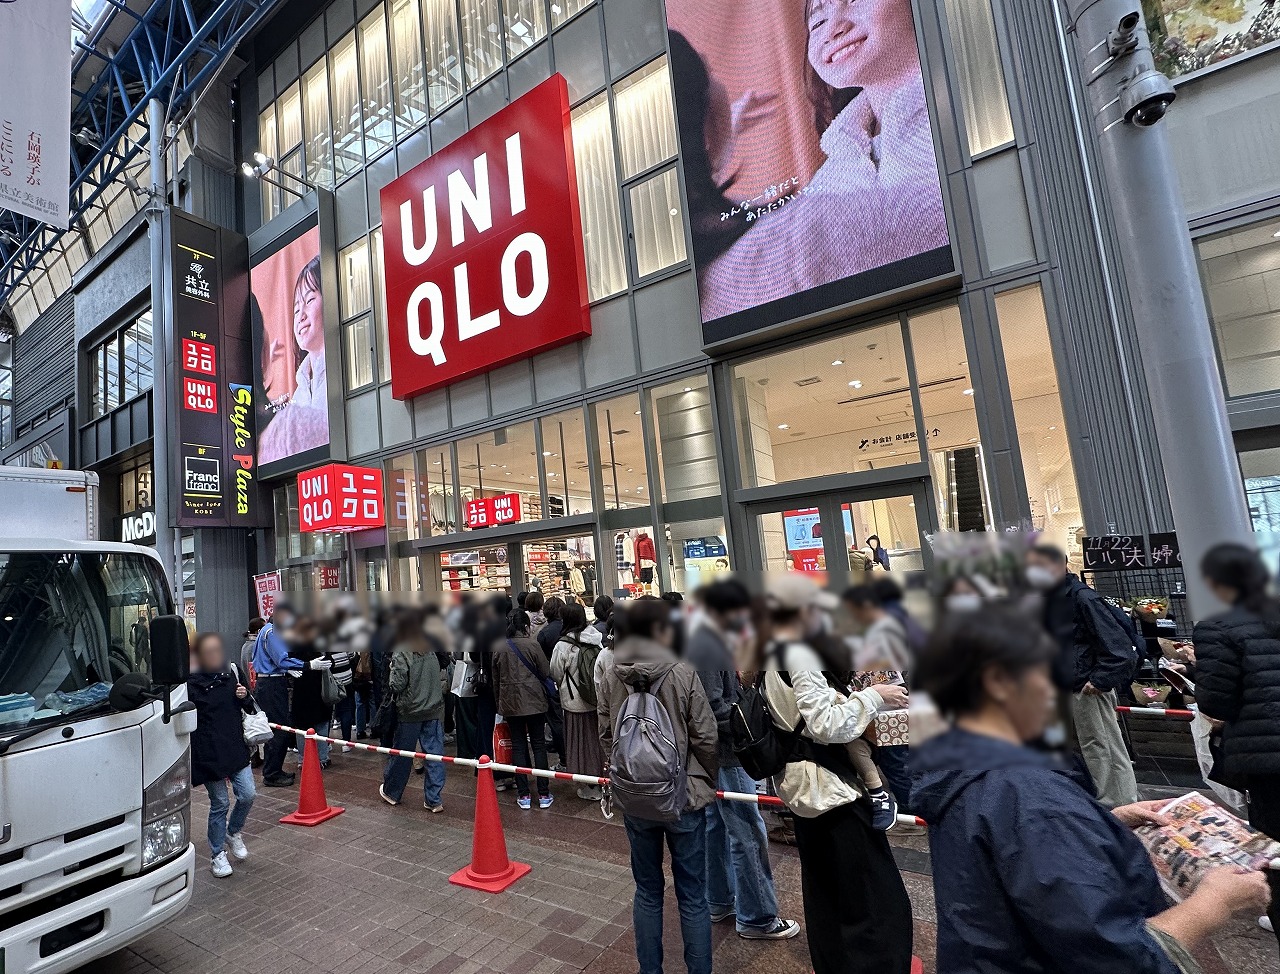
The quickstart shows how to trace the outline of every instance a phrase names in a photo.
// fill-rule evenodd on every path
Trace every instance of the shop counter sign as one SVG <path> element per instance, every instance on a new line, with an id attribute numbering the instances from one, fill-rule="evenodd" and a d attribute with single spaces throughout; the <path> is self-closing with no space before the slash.
<path id="1" fill-rule="evenodd" d="M 317 590 L 335 590 L 341 587 L 340 563 L 324 562 L 316 565 Z"/>
<path id="2" fill-rule="evenodd" d="M 380 468 L 368 468 L 339 464 L 330 464 L 298 475 L 300 529 L 304 532 L 349 532 L 384 526 L 383 473 Z"/>
<path id="3" fill-rule="evenodd" d="M 1138 536 L 1107 535 L 1082 538 L 1083 570 L 1097 572 L 1139 570 L 1149 568 L 1145 538 Z"/>
<path id="4" fill-rule="evenodd" d="M 557 74 L 383 188 L 380 193 L 385 245 L 385 279 L 393 396 L 402 400 L 591 335 L 583 236 L 566 79 Z"/>
<path id="5" fill-rule="evenodd" d="M 517 492 L 492 497 L 472 499 L 467 502 L 465 509 L 465 520 L 467 528 L 476 529 L 517 523 L 522 520 L 522 508 L 521 497 Z"/>
<path id="6" fill-rule="evenodd" d="M 1181 569 L 1183 565 L 1180 547 L 1176 533 L 1170 532 L 1154 533 L 1149 536 L 1149 553 L 1150 567 L 1158 569 Z"/>
<path id="7" fill-rule="evenodd" d="M 178 504 L 174 522 L 178 527 L 256 527 L 262 515 L 258 491 L 249 341 L 247 241 L 238 235 L 171 210 L 168 215 L 171 240 L 171 270 L 170 295 L 174 333 L 171 358 L 175 372 L 175 409 L 172 420 Z"/>
<path id="8" fill-rule="evenodd" d="M 282 573 L 278 571 L 254 575 L 255 592 L 257 601 L 258 616 L 263 619 L 269 619 L 274 612 L 276 603 L 282 592 Z"/>

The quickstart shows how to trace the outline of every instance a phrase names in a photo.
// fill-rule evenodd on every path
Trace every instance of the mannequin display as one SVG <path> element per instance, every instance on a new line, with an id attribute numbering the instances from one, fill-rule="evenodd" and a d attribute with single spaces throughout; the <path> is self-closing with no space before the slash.
<path id="1" fill-rule="evenodd" d="M 581 568 L 575 563 L 571 565 L 569 572 L 568 587 L 573 594 L 580 597 L 583 596 L 587 588 L 584 574 Z"/>
<path id="2" fill-rule="evenodd" d="M 635 578 L 635 546 L 630 534 L 624 531 L 616 533 L 614 542 L 616 565 L 619 577 L 619 584 L 625 586 L 633 583 Z"/>
<path id="3" fill-rule="evenodd" d="M 588 603 L 593 602 L 596 596 L 596 592 L 597 576 L 595 568 L 589 563 L 584 563 L 581 567 L 585 589 L 583 594 L 584 600 Z"/>
<path id="4" fill-rule="evenodd" d="M 652 539 L 646 532 L 640 531 L 634 541 L 634 549 L 636 562 L 639 566 L 639 577 L 642 584 L 647 585 L 654 585 L 656 581 L 656 568 L 657 564 L 656 547 Z"/>

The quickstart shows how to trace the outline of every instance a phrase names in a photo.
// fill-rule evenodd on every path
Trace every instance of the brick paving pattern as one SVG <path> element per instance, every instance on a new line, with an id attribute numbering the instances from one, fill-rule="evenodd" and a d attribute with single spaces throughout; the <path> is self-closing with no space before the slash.
<path id="1" fill-rule="evenodd" d="M 245 832 L 252 857 L 224 881 L 211 878 L 203 835 L 207 809 L 201 788 L 192 815 L 200 856 L 191 907 L 164 928 L 92 967 L 95 974 L 323 974 L 401 974 L 408 971 L 429 974 L 634 974 L 636 966 L 631 928 L 631 884 L 626 837 L 618 818 L 606 823 L 596 805 L 577 800 L 571 787 L 553 784 L 557 800 L 552 810 L 519 811 L 512 790 L 499 795 L 509 852 L 534 870 L 502 894 L 492 895 L 452 886 L 447 878 L 470 859 L 475 784 L 467 771 L 449 770 L 444 815 L 432 815 L 421 808 L 421 777 L 412 777 L 402 807 L 392 808 L 379 801 L 380 756 L 336 753 L 325 780 L 330 804 L 345 805 L 347 813 L 314 829 L 278 825 L 278 818 L 294 809 L 298 789 L 262 789 Z M 802 974 L 810 972 L 805 935 L 779 943 L 744 942 L 727 922 L 714 927 L 715 970 Z M 1200 959 L 1206 974 L 1280 974 L 1276 940 L 1242 918 Z M 925 837 L 893 837 L 915 917 L 915 949 L 930 974 L 934 968 L 935 914 Z M 793 848 L 773 844 L 774 873 L 784 916 L 802 919 L 799 863 Z M 666 971 L 683 971 L 673 892 L 668 889 Z"/>

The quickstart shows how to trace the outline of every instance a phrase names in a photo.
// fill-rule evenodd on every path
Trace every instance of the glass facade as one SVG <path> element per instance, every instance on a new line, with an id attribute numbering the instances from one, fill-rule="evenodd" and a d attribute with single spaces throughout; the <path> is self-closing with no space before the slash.
<path id="1" fill-rule="evenodd" d="M 148 310 L 133 320 L 130 324 L 97 345 L 89 353 L 87 367 L 89 386 L 89 418 L 96 420 L 151 389 L 153 380 L 153 342 L 151 314 Z"/>

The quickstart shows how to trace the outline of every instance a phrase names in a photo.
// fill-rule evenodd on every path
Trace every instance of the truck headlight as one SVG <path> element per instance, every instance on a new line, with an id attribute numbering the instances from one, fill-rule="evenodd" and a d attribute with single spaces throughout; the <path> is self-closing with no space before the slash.
<path id="1" fill-rule="evenodd" d="M 173 766 L 144 791 L 142 841 L 143 845 L 142 868 L 148 869 L 163 862 L 184 851 L 188 844 L 191 788 L 190 769 L 190 754 L 188 749 Z"/>

